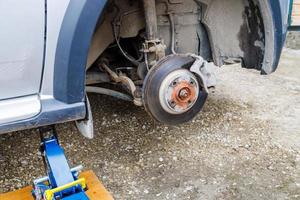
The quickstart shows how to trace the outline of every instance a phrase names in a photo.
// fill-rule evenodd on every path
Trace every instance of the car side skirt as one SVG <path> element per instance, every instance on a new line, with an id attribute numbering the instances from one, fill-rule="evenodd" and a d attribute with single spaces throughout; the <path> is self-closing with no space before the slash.
<path id="1" fill-rule="evenodd" d="M 46 100 L 41 100 L 42 112 L 36 116 L 32 118 L 24 120 L 17 121 L 1 125 L 0 128 L 0 134 L 21 130 L 32 128 L 36 128 L 39 127 L 53 124 L 57 124 L 76 120 L 81 119 L 85 117 L 86 111 L 85 103 L 81 102 L 73 104 L 68 104 L 58 101 L 54 99 L 44 99 Z"/>

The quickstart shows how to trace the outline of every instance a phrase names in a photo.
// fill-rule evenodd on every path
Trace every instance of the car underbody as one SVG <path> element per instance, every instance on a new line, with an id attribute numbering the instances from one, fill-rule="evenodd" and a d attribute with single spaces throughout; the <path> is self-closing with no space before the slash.
<path id="1" fill-rule="evenodd" d="M 131 101 L 138 106 L 144 106 L 149 114 L 158 121 L 168 124 L 177 124 L 189 121 L 202 109 L 210 89 L 216 87 L 216 78 L 214 72 L 215 66 L 240 62 L 243 67 L 261 70 L 262 74 L 268 74 L 275 70 L 270 59 L 273 53 L 267 45 L 266 40 L 270 40 L 270 30 L 267 37 L 265 29 L 271 23 L 263 19 L 269 17 L 261 11 L 267 8 L 265 1 L 249 0 L 146 0 L 142 1 L 126 0 L 109 0 L 104 12 L 98 22 L 88 54 L 86 80 L 86 91 L 109 95 L 125 100 Z"/>

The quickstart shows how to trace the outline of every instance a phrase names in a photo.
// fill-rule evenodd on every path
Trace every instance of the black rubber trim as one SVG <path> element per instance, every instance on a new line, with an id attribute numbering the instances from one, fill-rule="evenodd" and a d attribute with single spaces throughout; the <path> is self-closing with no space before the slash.
<path id="1" fill-rule="evenodd" d="M 63 21 L 58 40 L 55 59 L 54 74 L 54 98 L 68 104 L 80 102 L 84 102 L 85 90 L 85 72 L 88 53 L 90 44 L 97 22 L 103 11 L 106 4 L 107 0 L 71 0 L 69 4 L 65 15 Z"/>

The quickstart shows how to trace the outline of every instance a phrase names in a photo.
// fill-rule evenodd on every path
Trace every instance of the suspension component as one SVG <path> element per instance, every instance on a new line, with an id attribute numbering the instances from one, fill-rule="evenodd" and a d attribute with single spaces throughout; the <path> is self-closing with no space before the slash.
<path id="1" fill-rule="evenodd" d="M 133 98 L 133 100 L 134 104 L 138 106 L 143 106 L 142 101 L 138 91 L 133 81 L 128 77 L 124 75 L 119 75 L 110 69 L 105 63 L 101 63 L 100 67 L 106 71 L 110 76 L 113 81 L 117 83 L 121 83 L 127 87 L 130 91 Z M 125 95 L 120 95 L 123 96 Z"/>
<path id="2" fill-rule="evenodd" d="M 155 65 L 156 62 L 161 59 L 165 56 L 165 51 L 166 47 L 160 39 L 158 38 L 157 33 L 157 21 L 156 8 L 156 4 L 155 0 L 143 0 L 145 17 L 146 27 L 146 39 L 143 45 L 143 51 L 145 55 L 145 61 L 148 68 L 150 68 Z"/>

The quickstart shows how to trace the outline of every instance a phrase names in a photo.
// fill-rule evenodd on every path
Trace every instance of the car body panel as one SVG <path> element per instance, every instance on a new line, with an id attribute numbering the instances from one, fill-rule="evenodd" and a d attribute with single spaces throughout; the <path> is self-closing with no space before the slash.
<path id="1" fill-rule="evenodd" d="M 37 95 L 32 95 L 30 96 L 29 96 L 18 98 L 3 100 L 1 101 L 0 106 L 0 111 L 1 109 L 0 116 L 0 124 L 4 124 L 12 121 L 16 121 L 36 116 L 40 111 L 41 106 L 40 103 L 39 96 Z"/>
<path id="2" fill-rule="evenodd" d="M 46 26 L 47 34 L 45 48 L 45 53 L 44 70 L 43 74 L 42 85 L 40 93 L 42 95 L 49 95 L 53 96 L 53 92 L 54 70 L 55 57 L 56 53 L 56 49 L 58 44 L 58 40 L 61 28 L 65 14 L 69 4 L 70 0 L 52 0 L 47 2 L 47 22 Z"/>
<path id="3" fill-rule="evenodd" d="M 9 1 L 0 1 L 0 25 L 1 23 L 0 39 L 0 100 L 19 97 L 34 94 L 38 94 L 39 92 L 42 74 L 44 54 L 45 15 L 45 5 L 44 1 L 28 0 L 9 0 Z"/>

